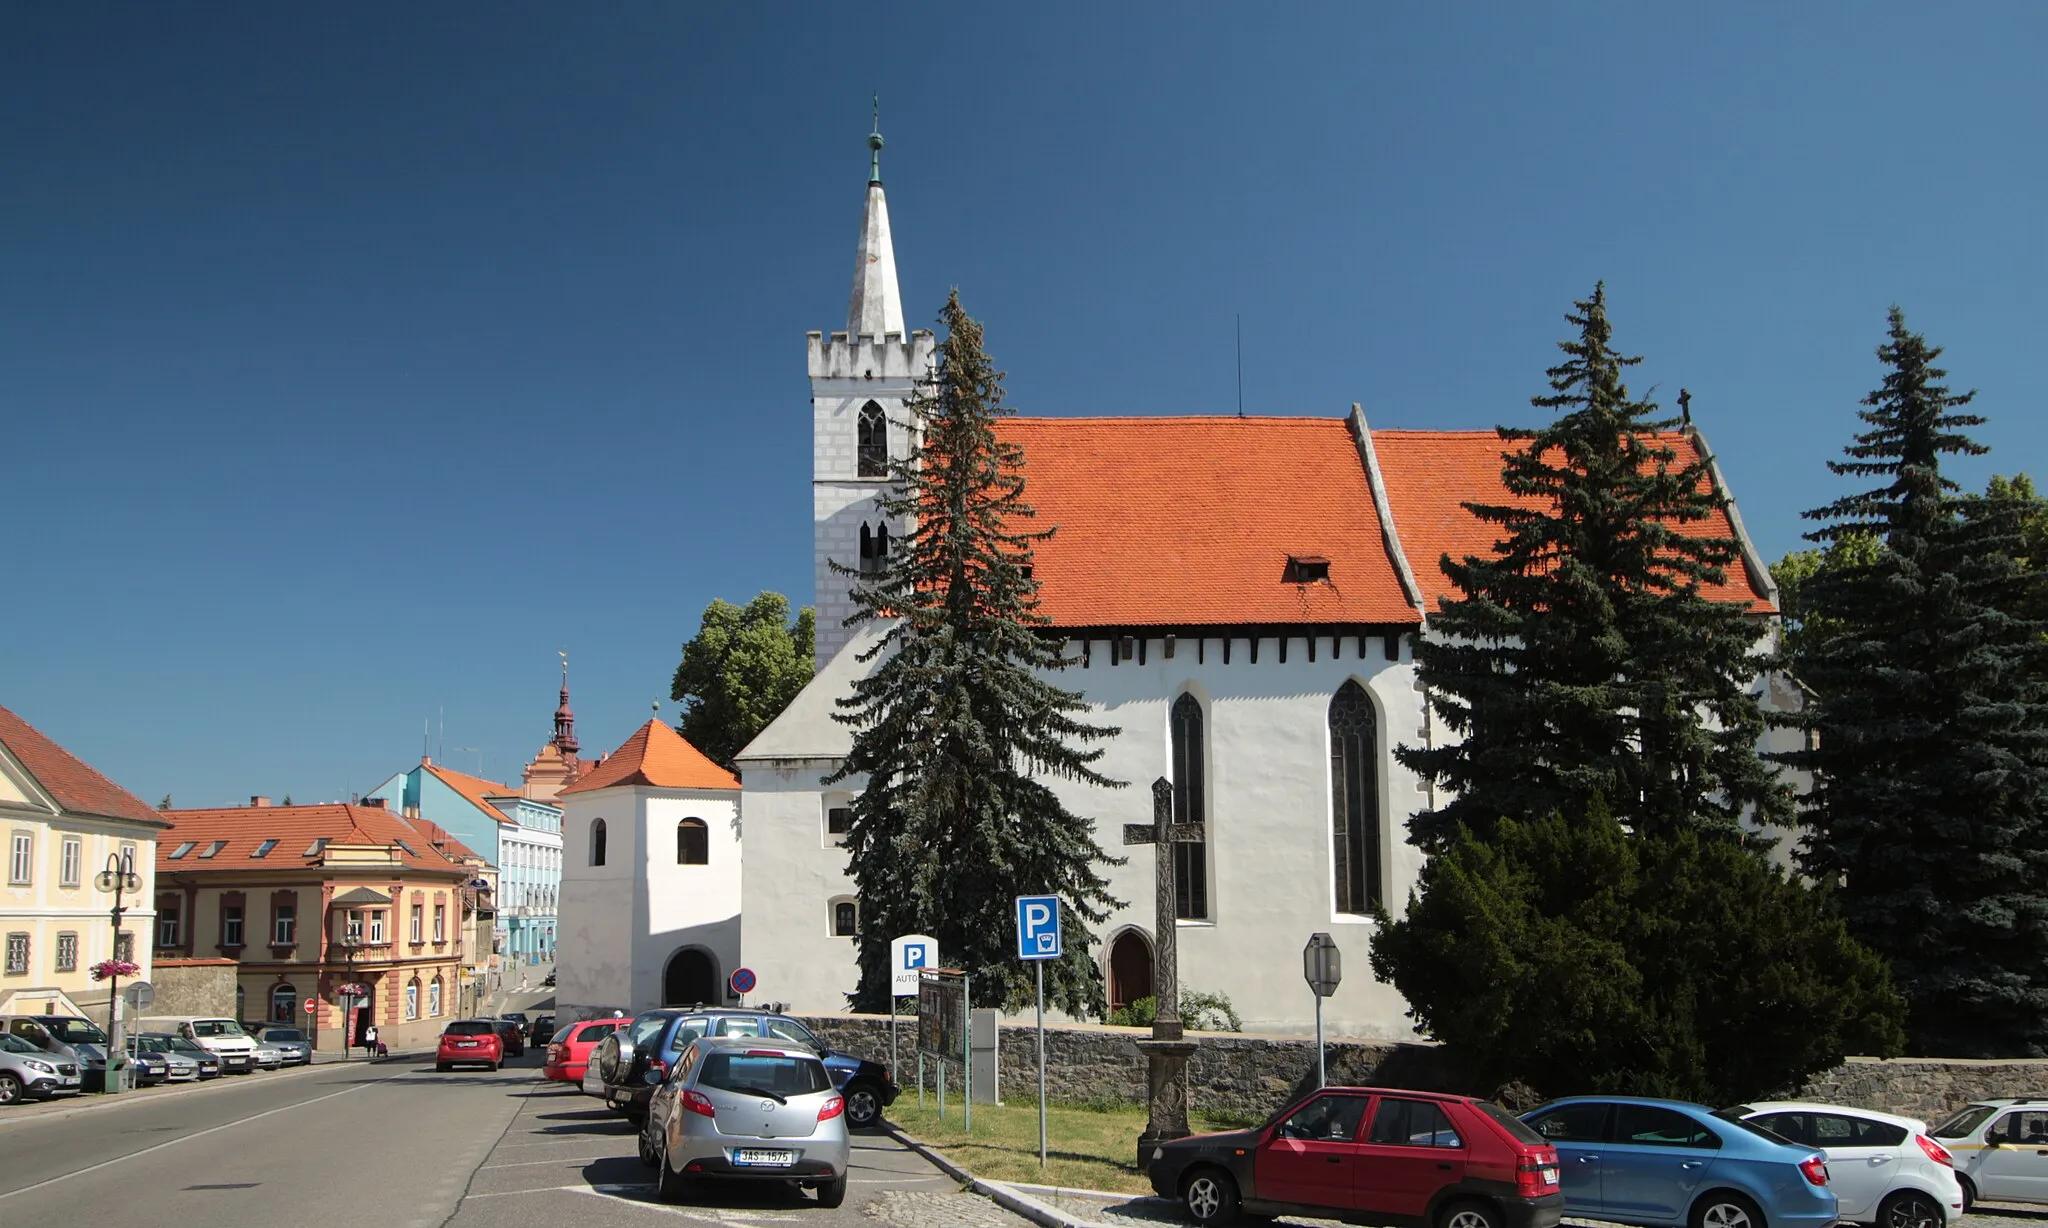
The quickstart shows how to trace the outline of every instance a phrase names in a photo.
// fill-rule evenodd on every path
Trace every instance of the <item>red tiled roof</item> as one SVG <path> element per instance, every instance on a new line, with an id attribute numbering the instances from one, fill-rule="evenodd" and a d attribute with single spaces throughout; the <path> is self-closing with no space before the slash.
<path id="1" fill-rule="evenodd" d="M 163 815 L 61 747 L 10 710 L 0 706 L 0 743 L 44 790 L 68 813 L 163 824 Z"/>
<path id="2" fill-rule="evenodd" d="M 443 854 L 451 859 L 479 856 L 445 828 L 423 818 L 411 817 L 402 820 L 422 834 L 430 844 L 440 849 Z"/>
<path id="3" fill-rule="evenodd" d="M 303 866 L 315 861 L 306 852 L 320 838 L 336 844 L 406 845 L 398 849 L 399 862 L 409 869 L 444 872 L 462 869 L 454 859 L 436 850 L 423 832 L 391 810 L 338 803 L 299 806 L 179 810 L 159 812 L 173 827 L 157 841 L 157 867 L 160 873 L 263 869 L 274 865 Z M 269 838 L 279 841 L 263 859 L 251 856 Z M 227 842 L 211 859 L 198 856 L 218 840 Z M 188 840 L 195 845 L 183 859 L 169 856 Z"/>
<path id="4" fill-rule="evenodd" d="M 430 763 L 422 766 L 489 816 L 504 825 L 517 826 L 516 822 L 485 799 L 492 796 L 508 796 L 516 794 L 519 790 Z"/>
<path id="5" fill-rule="evenodd" d="M 1062 627 L 1362 623 L 1419 623 L 1389 557 L 1362 462 L 1346 420 L 1329 418 L 1138 417 L 1134 418 L 1010 418 L 997 423 L 997 436 L 1025 450 L 1026 501 L 1036 510 L 1035 528 L 1058 527 L 1055 536 L 1034 546 L 1041 612 Z M 1294 584 L 1283 579 L 1289 556 L 1329 559 L 1329 583 Z"/>
<path id="6" fill-rule="evenodd" d="M 658 720 L 649 720 L 615 752 L 561 791 L 562 795 L 592 791 L 619 785 L 645 785 L 654 787 L 738 790 L 741 782 L 731 772 L 712 761 L 669 726 Z"/>
<path id="7" fill-rule="evenodd" d="M 1442 557 L 1490 556 L 1502 535 L 1499 527 L 1481 521 L 1464 508 L 1464 502 L 1513 506 L 1536 506 L 1533 499 L 1508 494 L 1500 478 L 1506 443 L 1494 431 L 1424 431 L 1374 430 L 1372 440 L 1403 551 L 1432 611 L 1460 595 L 1440 568 Z M 1745 602 L 1756 612 L 1771 612 L 1772 604 L 1754 585 L 1746 567 L 1739 560 L 1726 569 L 1726 583 L 1705 589 L 1706 595 L 1717 600 Z M 1688 537 L 1736 536 L 1726 510 L 1680 528 Z M 1689 436 L 1669 432 L 1658 437 L 1676 453 L 1673 468 L 1693 464 L 1700 454 Z"/>

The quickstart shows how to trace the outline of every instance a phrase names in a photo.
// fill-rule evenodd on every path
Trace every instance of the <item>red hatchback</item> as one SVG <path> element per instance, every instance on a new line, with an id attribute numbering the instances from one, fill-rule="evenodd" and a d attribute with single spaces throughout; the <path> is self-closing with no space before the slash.
<path id="1" fill-rule="evenodd" d="M 1259 1129 L 1189 1137 L 1161 1144 L 1146 1157 L 1149 1180 L 1160 1195 L 1176 1200 L 1197 1224 L 1227 1224 L 1241 1215 L 1329 1215 L 1355 1223 L 1413 1228 L 1557 1228 L 1563 1212 L 1557 1150 L 1495 1103 L 1470 1097 L 1390 1089 L 1330 1087 L 1288 1106 Z"/>
<path id="2" fill-rule="evenodd" d="M 436 1059 L 436 1070 L 446 1072 L 459 1064 L 482 1064 L 495 1072 L 503 1063 L 503 1041 L 496 1031 L 496 1022 L 489 1020 L 459 1020 L 449 1023 L 439 1038 Z"/>
<path id="3" fill-rule="evenodd" d="M 581 1021 L 559 1029 L 547 1046 L 542 1075 L 545 1080 L 566 1082 L 581 1087 L 593 1052 L 597 1045 L 629 1020 L 615 1018 Z"/>

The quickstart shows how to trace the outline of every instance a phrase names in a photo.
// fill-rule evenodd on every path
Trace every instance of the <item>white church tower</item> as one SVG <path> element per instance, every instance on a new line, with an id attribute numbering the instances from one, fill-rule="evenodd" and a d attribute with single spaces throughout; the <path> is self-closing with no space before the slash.
<path id="1" fill-rule="evenodd" d="M 935 342 L 930 330 L 905 331 L 879 159 L 883 143 L 878 116 L 868 139 L 872 160 L 846 331 L 808 334 L 808 360 L 814 420 L 814 569 L 818 664 L 822 667 L 843 647 L 852 632 L 842 624 L 851 613 L 850 577 L 834 572 L 831 563 L 857 569 L 876 567 L 901 527 L 884 521 L 878 500 L 886 486 L 889 461 L 905 457 L 913 444 L 905 405 L 916 383 L 930 374 Z"/>

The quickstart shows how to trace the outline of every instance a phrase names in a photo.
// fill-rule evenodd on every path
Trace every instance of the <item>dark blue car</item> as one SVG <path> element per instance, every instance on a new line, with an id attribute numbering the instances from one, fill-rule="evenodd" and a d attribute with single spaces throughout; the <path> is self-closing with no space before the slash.
<path id="1" fill-rule="evenodd" d="M 601 1082 L 605 1102 L 636 1121 L 644 1118 L 648 1101 L 688 1044 L 701 1036 L 761 1036 L 803 1046 L 818 1053 L 843 1098 L 849 1126 L 871 1126 L 899 1093 L 886 1066 L 827 1048 L 804 1024 L 787 1016 L 755 1010 L 699 1007 L 646 1010 L 605 1040 L 592 1055 L 584 1087 Z"/>
<path id="2" fill-rule="evenodd" d="M 1749 1123 L 1718 1118 L 1705 1106 L 1678 1101 L 1619 1097 L 1580 1097 L 1556 1101 L 1524 1115 L 1523 1120 L 1559 1152 L 1565 1216 L 1657 1228 L 1829 1228 L 1837 1222 L 1837 1199 L 1829 1187 L 1824 1155 L 1816 1149 L 1794 1144 Z"/>

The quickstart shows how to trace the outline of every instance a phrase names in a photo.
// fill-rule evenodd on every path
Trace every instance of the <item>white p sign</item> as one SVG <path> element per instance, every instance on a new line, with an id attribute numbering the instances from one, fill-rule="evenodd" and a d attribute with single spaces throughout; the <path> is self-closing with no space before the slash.
<path id="1" fill-rule="evenodd" d="M 1016 911 L 1018 931 L 1018 958 L 1025 961 L 1057 959 L 1063 957 L 1063 938 L 1061 933 L 1059 900 L 1056 895 L 1022 896 L 1016 898 Z"/>
<path id="2" fill-rule="evenodd" d="M 937 940 L 927 935 L 914 934 L 899 937 L 893 940 L 891 946 L 892 993 L 898 996 L 917 995 L 920 970 L 939 968 Z"/>

